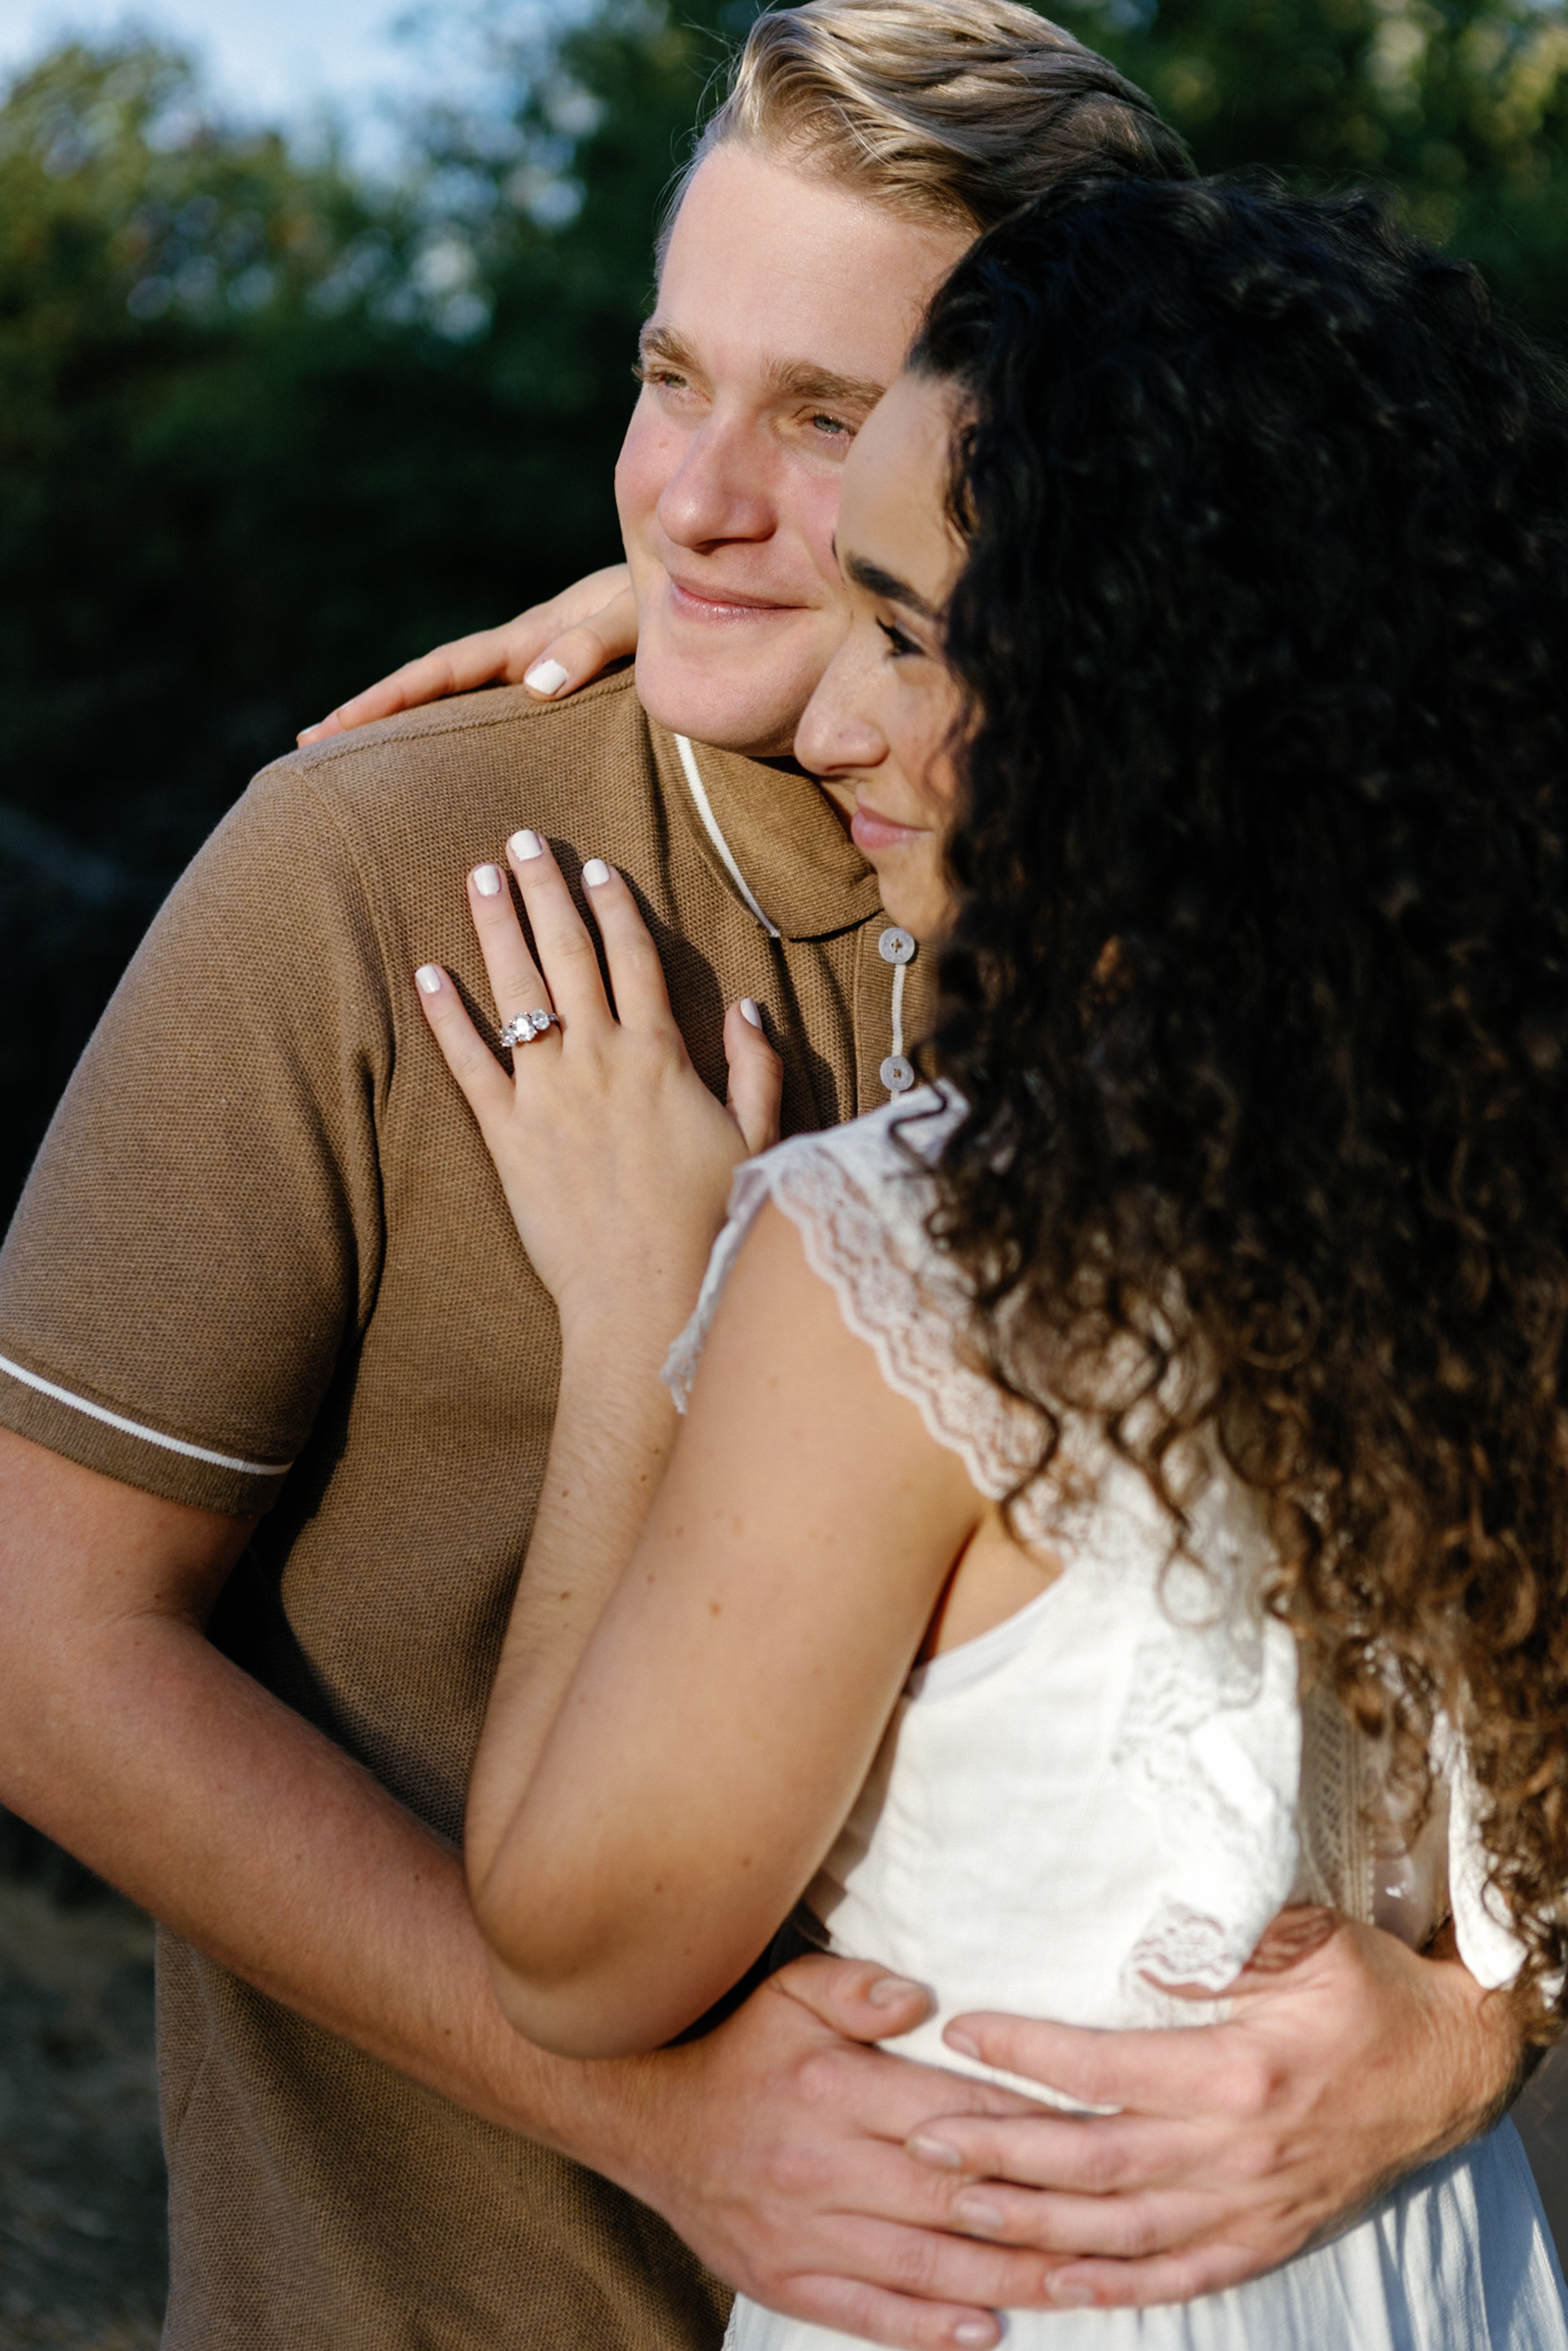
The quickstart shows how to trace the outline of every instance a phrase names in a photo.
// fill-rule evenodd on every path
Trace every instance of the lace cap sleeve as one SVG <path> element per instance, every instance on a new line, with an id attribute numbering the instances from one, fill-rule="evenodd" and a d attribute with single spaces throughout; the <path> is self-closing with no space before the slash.
<path id="1" fill-rule="evenodd" d="M 1439 1716 L 1432 1743 L 1432 1760 L 1450 1783 L 1448 1852 L 1449 1884 L 1455 1930 L 1460 1956 L 1475 1979 L 1487 1991 L 1509 1987 L 1518 1977 L 1526 1952 L 1490 1878 L 1490 1862 L 1481 1833 L 1483 1803 L 1463 1738 L 1447 1718 Z M 1561 1992 L 1561 1979 L 1551 1978 L 1544 1988 L 1553 1999 Z"/>
<path id="2" fill-rule="evenodd" d="M 731 1269 L 757 1213 L 771 1200 L 801 1234 L 808 1263 L 834 1292 L 846 1326 L 870 1345 L 888 1385 L 917 1405 L 933 1438 L 961 1456 L 978 1490 L 996 1499 L 1007 1495 L 1037 1458 L 1039 1433 L 1034 1415 L 961 1358 L 968 1301 L 961 1281 L 932 1245 L 924 1226 L 934 1197 L 928 1167 L 962 1110 L 951 1092 L 929 1087 L 830 1133 L 796 1137 L 739 1169 L 732 1191 L 728 1221 L 715 1245 L 695 1313 L 671 1350 L 662 1373 L 679 1409 L 686 1409 L 703 1345 Z"/>

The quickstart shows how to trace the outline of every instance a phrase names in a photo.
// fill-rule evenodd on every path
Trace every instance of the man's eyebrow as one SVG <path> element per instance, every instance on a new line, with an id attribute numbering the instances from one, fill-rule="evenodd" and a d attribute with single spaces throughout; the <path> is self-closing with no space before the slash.
<path id="1" fill-rule="evenodd" d="M 770 363 L 767 372 L 774 389 L 784 397 L 813 402 L 830 408 L 847 408 L 869 411 L 883 397 L 888 385 L 876 381 L 847 376 L 807 360 L 777 360 Z"/>
<path id="2" fill-rule="evenodd" d="M 676 330 L 649 321 L 642 328 L 639 338 L 639 356 L 645 363 L 651 359 L 660 360 L 683 372 L 700 373 L 690 347 Z"/>
<path id="3" fill-rule="evenodd" d="M 869 594 L 908 609 L 930 620 L 936 620 L 940 616 L 935 608 L 913 588 L 869 559 L 851 555 L 843 559 L 843 567 L 849 580 Z"/>
<path id="4" fill-rule="evenodd" d="M 845 375 L 809 360 L 775 359 L 765 370 L 770 388 L 780 397 L 853 411 L 869 412 L 882 398 L 888 386 L 881 382 Z M 676 328 L 649 321 L 640 333 L 639 350 L 642 362 L 660 361 L 683 372 L 699 375 L 703 372 L 689 344 Z"/>

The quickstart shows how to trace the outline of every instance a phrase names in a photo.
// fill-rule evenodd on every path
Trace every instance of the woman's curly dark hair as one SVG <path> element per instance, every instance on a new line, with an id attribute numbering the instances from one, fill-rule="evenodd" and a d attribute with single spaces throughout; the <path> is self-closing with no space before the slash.
<path id="1" fill-rule="evenodd" d="M 977 1284 L 980 1338 L 998 1374 L 1041 1406 L 1045 1460 L 1064 1402 L 1104 1406 L 1104 1365 L 1120 1365 L 1111 1433 L 1167 1495 L 1173 1442 L 1205 1425 L 1270 1509 L 1281 1563 L 1272 1600 L 1366 1729 L 1392 1734 L 1397 1776 L 1418 1799 L 1435 1711 L 1463 1726 L 1496 1887 L 1527 1943 L 1526 1990 L 1568 1966 L 1568 402 L 1554 366 L 1496 318 L 1478 274 L 1410 241 L 1379 199 L 1292 197 L 1268 185 L 1126 183 L 1054 190 L 981 240 L 935 300 L 914 364 L 961 393 L 952 508 L 969 551 L 947 616 L 947 647 L 973 709 L 950 861 L 960 907 L 944 959 L 938 1058 L 970 1105 L 940 1164 L 936 1233 Z"/>

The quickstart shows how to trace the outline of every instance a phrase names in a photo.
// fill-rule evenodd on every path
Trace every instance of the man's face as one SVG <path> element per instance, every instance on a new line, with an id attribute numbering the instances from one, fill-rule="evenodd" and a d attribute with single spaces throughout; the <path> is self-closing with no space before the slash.
<path id="1" fill-rule="evenodd" d="M 843 632 L 846 614 L 833 546 L 843 461 L 858 427 L 897 372 L 927 301 L 970 242 L 964 231 L 913 224 L 856 195 L 727 144 L 704 161 L 682 202 L 662 271 L 657 308 L 643 335 L 644 385 L 617 467 L 617 501 L 640 616 L 636 685 L 646 708 L 660 724 L 706 742 L 763 756 L 788 753 L 797 724 Z"/>

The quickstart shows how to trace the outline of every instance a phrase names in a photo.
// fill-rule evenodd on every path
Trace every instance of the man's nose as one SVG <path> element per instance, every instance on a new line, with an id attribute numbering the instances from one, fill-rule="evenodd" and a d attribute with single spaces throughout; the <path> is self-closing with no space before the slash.
<path id="1" fill-rule="evenodd" d="M 764 454 L 743 427 L 712 419 L 691 437 L 681 464 L 664 488 L 657 507 L 660 528 L 673 543 L 696 550 L 730 541 L 759 542 L 770 538 L 777 528 L 777 511 Z"/>

